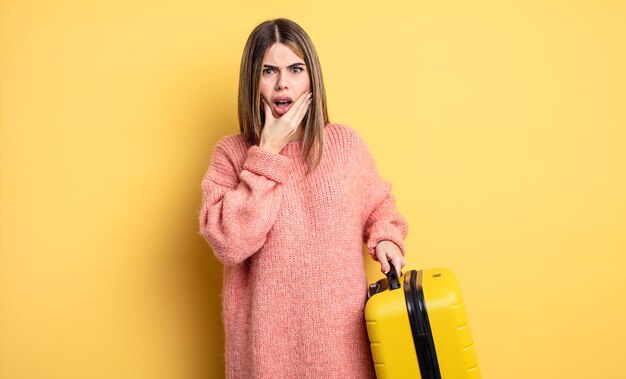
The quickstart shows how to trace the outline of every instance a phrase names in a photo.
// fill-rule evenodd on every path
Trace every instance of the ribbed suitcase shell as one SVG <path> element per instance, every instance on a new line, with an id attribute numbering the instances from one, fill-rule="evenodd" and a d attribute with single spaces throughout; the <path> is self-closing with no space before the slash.
<path id="1" fill-rule="evenodd" d="M 381 287 L 371 293 L 365 307 L 365 316 L 376 373 L 378 379 L 426 378 L 457 379 L 480 379 L 481 375 L 458 282 L 452 273 L 446 269 L 441 268 L 426 270 L 410 270 L 400 277 L 401 288 L 393 290 L 387 289 L 387 278 L 372 285 Z M 407 301 L 407 297 L 417 298 L 417 292 L 423 292 L 424 314 L 428 332 L 419 331 L 417 339 L 421 341 L 428 337 L 435 347 L 422 347 L 419 355 L 425 358 L 419 363 L 416 346 L 424 346 L 414 340 L 416 310 L 413 302 Z M 410 283 L 411 275 L 421 280 L 421 291 L 414 288 L 405 295 L 405 289 Z M 427 362 L 434 365 L 425 372 L 420 372 L 420 365 L 423 369 Z M 414 322 L 412 331 L 410 316 Z"/>

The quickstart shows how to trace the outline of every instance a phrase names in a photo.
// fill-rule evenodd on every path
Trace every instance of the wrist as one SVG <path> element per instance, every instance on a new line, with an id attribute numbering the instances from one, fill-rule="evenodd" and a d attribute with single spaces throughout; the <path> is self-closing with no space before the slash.
<path id="1" fill-rule="evenodd" d="M 258 146 L 264 150 L 265 150 L 274 154 L 278 154 L 280 151 L 280 149 L 278 149 L 274 146 L 268 143 L 263 140 L 261 140 Z"/>
<path id="2" fill-rule="evenodd" d="M 403 248 L 395 242 L 391 240 L 381 240 L 376 243 L 375 249 L 378 249 L 379 247 L 384 248 L 386 247 L 392 249 L 396 249 L 399 251 L 401 255 L 404 255 Z"/>

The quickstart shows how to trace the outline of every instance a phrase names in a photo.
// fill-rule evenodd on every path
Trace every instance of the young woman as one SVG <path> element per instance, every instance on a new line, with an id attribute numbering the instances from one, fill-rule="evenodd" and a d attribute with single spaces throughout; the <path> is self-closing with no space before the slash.
<path id="1" fill-rule="evenodd" d="M 309 37 L 301 27 L 288 19 L 276 19 L 259 24 L 250 35 L 244 49 L 240 72 L 238 113 L 241 133 L 223 138 L 218 142 L 202 184 L 202 204 L 199 216 L 200 231 L 224 266 L 223 313 L 226 340 L 225 355 L 227 378 L 372 378 L 374 374 L 363 314 L 367 288 L 362 251 L 364 241 L 371 256 L 380 262 L 382 272 L 388 272 L 390 260 L 399 272 L 405 263 L 403 242 L 407 232 L 407 224 L 396 208 L 390 185 L 379 177 L 375 164 L 364 142 L 355 131 L 344 125 L 329 122 L 321 70 L 317 54 Z"/>

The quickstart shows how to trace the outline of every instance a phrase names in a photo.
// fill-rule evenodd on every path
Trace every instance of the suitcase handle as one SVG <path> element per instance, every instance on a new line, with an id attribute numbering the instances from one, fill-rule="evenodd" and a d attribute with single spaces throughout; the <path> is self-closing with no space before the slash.
<path id="1" fill-rule="evenodd" d="M 390 268 L 390 269 L 387 273 L 387 278 L 389 285 L 390 290 L 393 290 L 401 288 L 399 277 L 398 273 L 397 273 L 395 268 L 391 261 L 390 260 L 388 261 Z"/>

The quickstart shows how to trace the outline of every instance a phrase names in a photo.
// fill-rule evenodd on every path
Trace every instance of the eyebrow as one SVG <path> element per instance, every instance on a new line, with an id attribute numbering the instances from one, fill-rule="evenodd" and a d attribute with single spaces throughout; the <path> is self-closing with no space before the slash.
<path id="1" fill-rule="evenodd" d="M 294 63 L 286 67 L 288 68 L 292 68 L 298 66 L 305 66 L 305 64 L 300 62 L 296 62 L 298 63 Z M 267 64 L 264 64 L 263 67 L 266 68 L 278 69 L 278 67 L 276 66 L 271 65 Z"/>

